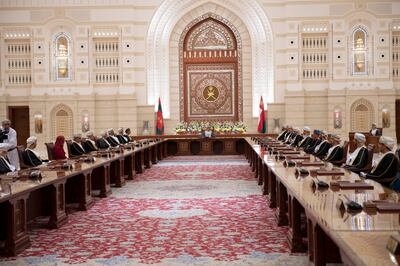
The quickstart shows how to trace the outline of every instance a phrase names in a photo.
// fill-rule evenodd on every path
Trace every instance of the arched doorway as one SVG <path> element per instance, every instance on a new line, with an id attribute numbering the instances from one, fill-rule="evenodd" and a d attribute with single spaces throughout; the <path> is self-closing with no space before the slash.
<path id="1" fill-rule="evenodd" d="M 185 29 L 181 36 L 179 48 L 180 56 L 180 96 L 181 100 L 180 113 L 180 117 L 182 121 L 204 120 L 222 120 L 237 121 L 242 119 L 241 47 L 241 40 L 236 30 L 229 22 L 225 21 L 213 14 L 209 13 L 198 18 L 190 23 Z"/>
<path id="2" fill-rule="evenodd" d="M 57 136 L 62 135 L 66 138 L 68 138 L 72 137 L 73 125 L 72 115 L 72 111 L 68 106 L 61 104 L 53 108 L 51 118 L 52 116 L 52 135 L 54 140 Z"/>

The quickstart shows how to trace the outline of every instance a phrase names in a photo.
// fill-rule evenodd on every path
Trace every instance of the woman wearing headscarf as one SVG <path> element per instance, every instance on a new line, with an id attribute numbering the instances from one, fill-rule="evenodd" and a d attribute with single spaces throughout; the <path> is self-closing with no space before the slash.
<path id="1" fill-rule="evenodd" d="M 54 159 L 58 160 L 65 159 L 66 159 L 66 157 L 64 149 L 65 137 L 63 136 L 58 136 L 54 145 L 53 151 L 53 155 Z"/>
<path id="2" fill-rule="evenodd" d="M 34 167 L 38 166 L 42 164 L 42 161 L 39 154 L 35 149 L 37 146 L 37 138 L 34 136 L 32 136 L 28 138 L 26 142 L 27 144 L 27 148 L 23 151 L 23 155 L 22 153 L 24 163 L 28 166 Z"/>
<path id="3" fill-rule="evenodd" d="M 379 140 L 379 148 L 382 155 L 376 160 L 373 163 L 372 169 L 367 173 L 361 172 L 360 175 L 365 178 L 374 180 L 388 187 L 395 177 L 398 170 L 398 160 L 392 150 L 393 150 L 395 143 L 393 139 L 385 136 L 381 136 Z"/>

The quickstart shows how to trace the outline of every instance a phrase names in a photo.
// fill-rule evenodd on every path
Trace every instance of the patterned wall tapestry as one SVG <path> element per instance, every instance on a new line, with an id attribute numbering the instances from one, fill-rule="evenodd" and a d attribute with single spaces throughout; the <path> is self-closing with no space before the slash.
<path id="1" fill-rule="evenodd" d="M 190 118 L 201 118 L 205 116 L 227 116 L 231 117 L 234 116 L 235 83 L 234 80 L 235 76 L 234 65 L 219 65 L 221 66 L 209 65 L 200 66 L 198 65 L 189 65 L 187 72 L 187 90 L 189 111 L 188 116 Z"/>
<path id="2" fill-rule="evenodd" d="M 211 14 L 206 14 L 192 22 L 187 26 L 182 34 L 180 45 L 180 93 L 181 103 L 180 107 L 181 115 L 181 120 L 187 121 L 196 120 L 230 120 L 237 121 L 242 119 L 242 99 L 241 76 L 241 43 L 237 31 L 227 21 L 223 21 L 218 15 Z"/>

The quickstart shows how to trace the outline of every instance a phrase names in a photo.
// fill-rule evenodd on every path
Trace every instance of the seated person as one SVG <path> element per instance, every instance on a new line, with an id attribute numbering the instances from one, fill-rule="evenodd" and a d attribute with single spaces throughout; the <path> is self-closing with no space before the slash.
<path id="1" fill-rule="evenodd" d="M 8 152 L 7 148 L 1 147 L 0 148 L 0 174 L 2 175 L 11 172 L 13 172 L 17 169 L 12 165 L 10 164 L 7 158 L 7 154 Z"/>
<path id="2" fill-rule="evenodd" d="M 339 163 L 343 158 L 344 154 L 344 150 L 341 144 L 341 137 L 338 135 L 334 133 L 331 134 L 330 142 L 332 146 L 329 149 L 324 159 L 323 160 L 327 162 L 331 162 L 333 164 L 338 165 Z"/>
<path id="3" fill-rule="evenodd" d="M 303 139 L 303 136 L 299 133 L 301 133 L 299 128 L 297 127 L 296 127 L 293 129 L 295 133 L 295 136 L 292 138 L 291 139 L 289 143 L 287 144 L 290 144 L 292 146 L 297 146 L 299 142 Z"/>
<path id="4" fill-rule="evenodd" d="M 310 140 L 306 146 L 304 146 L 304 151 L 307 153 L 313 153 L 315 149 L 321 141 L 320 137 L 321 135 L 321 131 L 319 130 L 314 130 L 312 136 L 311 140 Z"/>
<path id="5" fill-rule="evenodd" d="M 312 139 L 310 134 L 311 130 L 309 127 L 304 127 L 303 130 L 302 139 L 298 142 L 297 147 L 299 147 L 303 148 L 309 144 L 309 143 Z"/>
<path id="6" fill-rule="evenodd" d="M 355 133 L 354 138 L 354 143 L 355 141 L 357 147 L 355 151 L 351 153 L 344 167 L 345 168 L 354 172 L 359 172 L 359 170 L 363 168 L 367 165 L 368 161 L 368 151 L 365 145 L 366 139 L 365 135 L 364 135 L 360 133 Z"/>
<path id="7" fill-rule="evenodd" d="M 74 134 L 72 143 L 71 144 L 70 149 L 71 155 L 75 157 L 78 156 L 84 155 L 86 152 L 82 145 L 82 141 L 81 134 L 77 133 L 78 134 Z"/>
<path id="8" fill-rule="evenodd" d="M 286 135 L 288 131 L 288 127 L 286 125 L 282 127 L 282 129 L 281 133 L 277 136 L 277 140 L 282 141 L 286 138 Z"/>
<path id="9" fill-rule="evenodd" d="M 321 140 L 322 140 L 315 148 L 313 153 L 316 157 L 321 158 L 321 159 L 325 157 L 332 145 L 331 144 L 329 141 L 327 132 L 326 131 L 322 131 L 321 136 Z"/>
<path id="10" fill-rule="evenodd" d="M 96 145 L 96 138 L 93 133 L 93 132 L 90 131 L 86 133 L 87 138 L 82 143 L 82 145 L 84 149 L 86 152 L 90 152 L 97 151 L 98 149 Z"/>
<path id="11" fill-rule="evenodd" d="M 118 139 L 115 135 L 114 130 L 112 128 L 108 129 L 108 135 L 107 140 L 112 147 L 116 147 L 120 145 L 120 143 Z"/>
<path id="12" fill-rule="evenodd" d="M 382 133 L 377 127 L 376 123 L 372 123 L 371 128 L 369 132 L 372 136 L 381 136 L 382 134 Z"/>
<path id="13" fill-rule="evenodd" d="M 125 129 L 125 133 L 124 136 L 126 140 L 127 138 L 128 143 L 131 142 L 133 142 L 133 139 L 131 137 L 131 132 L 130 128 L 126 128 L 128 129 Z"/>
<path id="14" fill-rule="evenodd" d="M 129 142 L 124 136 L 124 130 L 122 127 L 118 129 L 118 135 L 116 135 L 117 138 L 120 144 L 125 144 Z"/>
<path id="15" fill-rule="evenodd" d="M 64 150 L 64 146 L 65 140 L 64 136 L 58 136 L 56 139 L 53 150 L 53 156 L 55 160 L 59 160 L 66 159 L 65 151 Z"/>
<path id="16" fill-rule="evenodd" d="M 295 139 L 298 134 L 299 129 L 298 131 L 295 130 L 299 128 L 291 128 L 291 130 L 290 134 L 287 134 L 287 136 L 285 140 L 284 141 L 285 144 L 289 144 Z"/>
<path id="17" fill-rule="evenodd" d="M 202 133 L 202 137 L 205 138 L 210 138 L 214 137 L 214 133 L 212 129 L 209 127 L 208 127 L 204 129 Z"/>
<path id="18" fill-rule="evenodd" d="M 97 139 L 96 140 L 96 144 L 97 148 L 102 150 L 107 149 L 111 147 L 111 145 L 108 141 L 107 139 L 108 137 L 108 133 L 104 131 L 103 130 L 100 134 L 101 137 Z"/>
<path id="19" fill-rule="evenodd" d="M 397 173 L 398 169 L 398 160 L 392 150 L 394 149 L 395 142 L 391 137 L 381 136 L 379 140 L 379 148 L 382 155 L 377 160 L 373 162 L 372 169 L 367 173 L 361 172 L 360 175 L 365 178 L 374 180 L 378 182 L 387 187 L 391 184 Z"/>
<path id="20" fill-rule="evenodd" d="M 22 155 L 24 163 L 28 166 L 35 167 L 40 165 L 43 163 L 40 157 L 39 153 L 34 150 L 37 146 L 37 138 L 34 136 L 32 136 L 28 138 L 26 142 L 27 144 L 27 148 L 23 151 Z"/>

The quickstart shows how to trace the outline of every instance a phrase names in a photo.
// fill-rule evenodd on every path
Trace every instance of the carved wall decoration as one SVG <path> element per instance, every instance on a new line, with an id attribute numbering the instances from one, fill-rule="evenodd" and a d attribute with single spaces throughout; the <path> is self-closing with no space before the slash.
<path id="1" fill-rule="evenodd" d="M 51 111 L 52 131 L 52 136 L 54 140 L 57 136 L 62 135 L 66 138 L 70 138 L 72 136 L 73 124 L 73 119 L 72 121 L 73 115 L 72 110 L 67 106 L 63 104 L 60 104 L 53 108 L 52 113 Z"/>
<path id="2" fill-rule="evenodd" d="M 341 129 L 342 127 L 342 113 L 340 109 L 338 108 L 337 107 L 334 111 L 334 128 L 337 129 Z"/>
<path id="3" fill-rule="evenodd" d="M 371 103 L 367 100 L 365 99 L 360 99 L 353 103 L 351 107 L 351 131 L 356 132 L 368 132 L 373 121 L 373 107 Z"/>
<path id="4" fill-rule="evenodd" d="M 181 36 L 179 47 L 180 53 L 180 117 L 181 121 L 201 120 L 230 120 L 235 121 L 242 120 L 242 87 L 241 44 L 240 37 L 236 29 L 228 21 L 212 13 L 208 13 L 196 19 L 187 25 Z"/>

